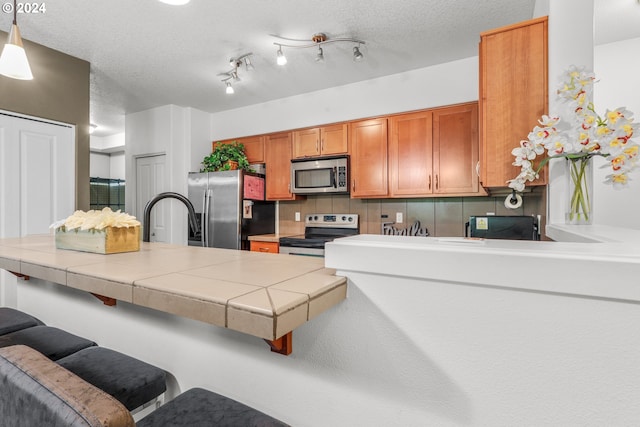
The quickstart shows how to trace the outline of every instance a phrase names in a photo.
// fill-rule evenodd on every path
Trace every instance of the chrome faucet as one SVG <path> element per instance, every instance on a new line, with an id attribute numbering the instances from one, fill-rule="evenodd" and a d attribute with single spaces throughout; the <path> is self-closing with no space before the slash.
<path id="1" fill-rule="evenodd" d="M 164 192 L 157 195 L 148 201 L 144 209 L 143 230 L 143 242 L 150 242 L 150 227 L 151 211 L 154 205 L 159 201 L 166 198 L 174 198 L 184 203 L 188 210 L 189 224 L 191 229 L 194 234 L 198 234 L 199 227 L 195 210 L 188 198 L 178 193 L 172 192 Z"/>

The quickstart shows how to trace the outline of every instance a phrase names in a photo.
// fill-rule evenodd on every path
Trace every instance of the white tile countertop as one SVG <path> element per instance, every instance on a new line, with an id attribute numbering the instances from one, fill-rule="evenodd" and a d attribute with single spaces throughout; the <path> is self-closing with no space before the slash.
<path id="1" fill-rule="evenodd" d="M 276 340 L 346 298 L 346 279 L 335 275 L 335 270 L 324 268 L 324 259 L 211 248 L 205 248 L 142 242 L 140 251 L 105 255 L 56 249 L 52 235 L 36 235 L 19 238 L 0 239 L 0 268 L 16 273 L 56 283 L 122 301 L 206 322 L 269 340 Z"/>

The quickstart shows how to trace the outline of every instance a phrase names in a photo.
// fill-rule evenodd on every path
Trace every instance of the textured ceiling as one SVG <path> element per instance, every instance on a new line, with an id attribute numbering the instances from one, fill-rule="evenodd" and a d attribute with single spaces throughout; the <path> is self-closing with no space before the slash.
<path id="1" fill-rule="evenodd" d="M 477 55 L 479 32 L 528 19 L 533 16 L 535 0 L 325 0 L 321 2 L 277 0 L 192 0 L 187 6 L 170 6 L 154 0 L 67 0 L 46 3 L 47 9 L 44 14 L 19 14 L 18 22 L 24 38 L 88 61 L 91 65 L 91 121 L 99 126 L 98 135 L 107 135 L 124 131 L 124 115 L 167 104 L 193 107 L 208 112 L 220 111 L 392 74 Z M 334 43 L 324 46 L 325 62 L 315 63 L 315 49 L 284 49 L 289 61 L 284 68 L 275 64 L 274 34 L 297 39 L 309 39 L 316 32 L 325 32 L 329 38 L 354 36 L 367 42 L 361 49 L 366 58 L 356 64 L 351 58 L 353 44 Z M 227 95 L 218 74 L 229 70 L 229 59 L 252 51 L 253 71 L 239 70 L 241 81 L 234 84 L 235 94 Z M 595 0 L 607 4 L 604 14 L 618 20 L 630 17 L 615 10 L 618 5 L 632 3 L 638 8 L 635 0 Z M 0 13 L 0 29 L 9 29 L 11 15 Z"/>

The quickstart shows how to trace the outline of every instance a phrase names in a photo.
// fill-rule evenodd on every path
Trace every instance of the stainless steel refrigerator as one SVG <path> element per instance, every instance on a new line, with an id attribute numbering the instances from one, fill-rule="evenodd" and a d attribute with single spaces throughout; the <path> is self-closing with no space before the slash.
<path id="1" fill-rule="evenodd" d="M 200 225 L 200 233 L 196 234 L 190 231 L 189 238 L 189 245 L 234 249 L 249 249 L 248 236 L 253 235 L 275 233 L 275 202 L 265 201 L 264 176 L 258 174 L 248 173 L 241 170 L 201 173 L 188 173 L 188 197 L 195 208 Z"/>

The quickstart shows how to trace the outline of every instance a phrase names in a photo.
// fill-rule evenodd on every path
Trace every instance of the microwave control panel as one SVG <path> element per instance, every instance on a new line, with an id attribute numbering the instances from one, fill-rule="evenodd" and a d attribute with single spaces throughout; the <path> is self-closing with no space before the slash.
<path id="1" fill-rule="evenodd" d="M 345 166 L 341 166 L 339 167 L 338 168 L 338 187 L 341 188 L 346 188 L 347 186 L 347 177 L 346 168 Z"/>

